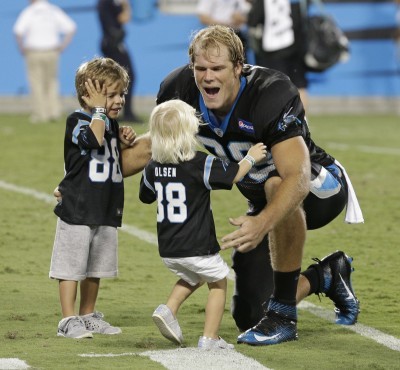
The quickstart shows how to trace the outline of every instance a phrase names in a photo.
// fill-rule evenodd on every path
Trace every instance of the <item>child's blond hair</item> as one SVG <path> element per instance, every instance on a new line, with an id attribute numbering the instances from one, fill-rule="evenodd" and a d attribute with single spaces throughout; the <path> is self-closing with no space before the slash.
<path id="1" fill-rule="evenodd" d="M 180 162 L 191 160 L 195 156 L 198 143 L 196 137 L 200 122 L 199 118 L 196 114 L 196 110 L 186 103 L 180 100 L 171 100 L 160 104 L 154 108 L 151 114 L 149 123 L 152 146 L 152 159 L 160 163 L 166 163 L 177 164 Z"/>

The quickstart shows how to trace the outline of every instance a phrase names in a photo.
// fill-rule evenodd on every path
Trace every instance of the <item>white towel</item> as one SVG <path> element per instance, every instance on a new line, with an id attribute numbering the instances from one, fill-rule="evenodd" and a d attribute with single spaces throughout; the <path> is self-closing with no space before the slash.
<path id="1" fill-rule="evenodd" d="M 353 187 L 349 177 L 344 167 L 335 159 L 335 164 L 341 169 L 344 176 L 346 180 L 348 187 L 348 201 L 346 209 L 345 221 L 350 224 L 357 223 L 364 223 L 364 218 L 357 198 Z"/>

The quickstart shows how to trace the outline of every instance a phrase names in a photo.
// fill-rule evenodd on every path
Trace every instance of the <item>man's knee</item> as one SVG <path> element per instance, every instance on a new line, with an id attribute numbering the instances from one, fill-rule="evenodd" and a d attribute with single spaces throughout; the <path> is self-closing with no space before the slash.
<path id="1" fill-rule="evenodd" d="M 263 306 L 262 302 L 255 302 L 254 298 L 248 297 L 248 300 L 241 295 L 233 295 L 231 305 L 231 310 L 232 316 L 235 321 L 237 327 L 239 331 L 243 332 L 252 327 L 256 325 L 261 319 L 264 315 Z"/>
<path id="2" fill-rule="evenodd" d="M 266 196 L 267 200 L 271 200 L 274 195 L 282 182 L 282 180 L 281 178 L 277 176 L 272 176 L 274 177 L 270 177 L 265 184 L 265 188 Z"/>

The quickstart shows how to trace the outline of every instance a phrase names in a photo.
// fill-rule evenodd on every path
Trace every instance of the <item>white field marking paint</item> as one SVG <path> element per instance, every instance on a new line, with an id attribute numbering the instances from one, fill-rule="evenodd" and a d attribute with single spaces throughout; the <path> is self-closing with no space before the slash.
<path id="1" fill-rule="evenodd" d="M 189 369 L 194 370 L 215 369 L 230 370 L 240 370 L 244 369 L 261 370 L 271 370 L 265 367 L 258 362 L 234 350 L 216 350 L 206 351 L 193 347 L 191 348 L 180 348 L 172 350 L 152 351 L 147 351 L 139 354 L 143 356 L 147 356 L 152 360 L 160 363 L 168 369 L 179 370 L 185 370 Z"/>
<path id="2" fill-rule="evenodd" d="M 112 353 L 104 354 L 99 354 L 91 353 L 78 355 L 81 357 L 93 357 L 97 358 L 102 357 L 140 356 L 148 357 L 153 361 L 160 363 L 166 368 L 172 370 L 184 370 L 188 369 L 195 370 L 211 369 L 232 370 L 252 369 L 257 370 L 272 370 L 265 367 L 253 359 L 249 358 L 234 350 L 222 350 L 206 351 L 192 347 L 180 348 L 171 350 L 149 351 L 140 353 L 130 352 L 116 354 Z"/>
<path id="3" fill-rule="evenodd" d="M 354 325 L 342 325 L 343 328 L 353 331 L 361 335 L 371 339 L 391 349 L 396 351 L 400 351 L 400 339 L 390 335 L 382 333 L 380 331 L 362 324 L 357 323 Z M 325 319 L 334 323 L 335 317 L 334 311 L 328 311 L 309 302 L 302 301 L 298 306 L 301 309 L 303 309 L 321 318 Z"/>
<path id="4" fill-rule="evenodd" d="M 158 236 L 153 233 L 142 230 L 136 227 L 131 225 L 123 224 L 121 228 L 121 231 L 123 231 L 131 235 L 136 237 L 141 240 L 153 245 L 158 245 L 158 241 L 157 237 Z"/>
<path id="5" fill-rule="evenodd" d="M 353 326 L 347 326 L 343 325 L 343 328 L 351 330 L 361 335 L 369 338 L 380 344 L 381 344 L 393 350 L 400 351 L 400 339 L 384 333 L 377 330 L 361 324 L 357 324 Z M 0 188 L 27 195 L 37 199 L 45 201 L 47 203 L 55 203 L 54 197 L 50 195 L 27 188 L 11 184 L 0 180 Z M 127 225 L 123 225 L 121 230 L 150 244 L 157 245 L 157 237 L 153 234 L 139 229 L 133 226 Z M 299 304 L 299 308 L 310 312 L 317 316 L 325 319 L 333 323 L 334 321 L 333 311 L 327 310 L 310 303 L 304 301 Z M 233 279 L 234 275 L 232 270 L 228 278 Z"/>
<path id="6" fill-rule="evenodd" d="M 398 148 L 382 147 L 378 147 L 362 145 L 350 145 L 339 143 L 331 142 L 327 144 L 328 147 L 339 150 L 349 150 L 356 151 L 364 153 L 373 154 L 392 155 L 396 155 L 396 156 L 400 155 L 400 149 Z"/>
<path id="7" fill-rule="evenodd" d="M 47 203 L 51 203 L 56 204 L 56 201 L 54 196 L 48 195 L 48 194 L 36 191 L 33 189 L 24 187 L 17 185 L 11 184 L 4 181 L 0 180 L 0 188 L 18 193 L 20 194 L 27 195 L 36 199 L 41 200 Z"/>
<path id="8" fill-rule="evenodd" d="M 5 369 L 9 370 L 18 369 L 29 369 L 30 367 L 26 362 L 17 358 L 0 358 L 0 369 Z"/>

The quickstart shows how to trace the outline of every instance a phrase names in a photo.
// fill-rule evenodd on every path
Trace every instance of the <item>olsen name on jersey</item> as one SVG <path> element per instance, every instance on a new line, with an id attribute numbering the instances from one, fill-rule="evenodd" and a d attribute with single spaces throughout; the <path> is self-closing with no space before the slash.
<path id="1" fill-rule="evenodd" d="M 155 176 L 158 177 L 176 177 L 176 168 L 174 167 L 155 167 Z"/>

